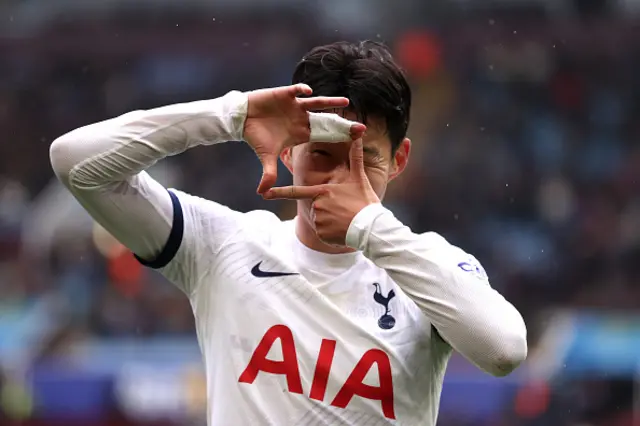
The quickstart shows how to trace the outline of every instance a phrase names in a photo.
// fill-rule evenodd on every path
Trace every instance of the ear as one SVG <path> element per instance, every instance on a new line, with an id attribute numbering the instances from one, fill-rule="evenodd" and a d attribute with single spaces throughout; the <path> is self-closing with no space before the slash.
<path id="1" fill-rule="evenodd" d="M 411 149 L 411 142 L 409 138 L 405 138 L 401 143 L 396 150 L 389 173 L 389 180 L 392 180 L 401 174 L 405 169 L 408 163 L 410 153 Z"/>
<path id="2" fill-rule="evenodd" d="M 281 152 L 280 157 L 281 160 L 288 170 L 293 174 L 292 148 L 294 147 L 287 147 Z"/>

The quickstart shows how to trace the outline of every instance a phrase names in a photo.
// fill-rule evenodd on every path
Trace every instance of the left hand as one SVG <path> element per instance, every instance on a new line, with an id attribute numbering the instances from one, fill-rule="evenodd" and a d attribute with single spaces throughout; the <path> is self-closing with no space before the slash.
<path id="1" fill-rule="evenodd" d="M 342 183 L 326 184 L 311 186 L 289 186 L 272 188 L 264 194 L 264 199 L 292 199 L 296 200 L 309 199 L 313 200 L 310 214 L 315 226 L 316 235 L 324 242 L 333 245 L 344 246 L 348 229 L 354 217 L 366 206 L 381 202 L 371 186 L 365 171 L 364 164 L 363 143 L 361 138 L 352 142 L 349 153 L 350 167 L 350 172 L 348 180 Z"/>

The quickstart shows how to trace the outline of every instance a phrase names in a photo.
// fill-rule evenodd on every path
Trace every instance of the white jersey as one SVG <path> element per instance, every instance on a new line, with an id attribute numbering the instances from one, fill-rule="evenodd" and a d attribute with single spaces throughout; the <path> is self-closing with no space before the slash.
<path id="1" fill-rule="evenodd" d="M 380 204 L 369 205 L 354 218 L 347 235 L 347 244 L 358 251 L 347 254 L 331 255 L 313 251 L 300 243 L 295 234 L 295 221 L 282 222 L 270 212 L 239 213 L 221 205 L 174 190 L 167 191 L 142 171 L 159 159 L 199 144 L 241 139 L 246 107 L 246 95 L 234 92 L 223 98 L 136 112 L 76 130 L 55 141 L 50 152 L 55 172 L 86 209 L 110 232 L 141 257 L 141 262 L 158 269 L 187 294 L 192 305 L 207 376 L 209 425 L 435 425 L 444 372 L 453 347 L 483 370 L 496 375 L 506 375 L 526 357 L 526 329 L 519 312 L 490 286 L 485 272 L 476 260 L 435 233 L 414 234 Z"/>
<path id="2" fill-rule="evenodd" d="M 187 288 L 193 307 L 199 339 L 206 364 L 212 424 L 255 425 L 364 424 L 435 424 L 442 380 L 451 349 L 435 332 L 428 320 L 387 274 L 359 252 L 333 255 L 312 251 L 300 243 L 294 233 L 294 221 L 282 222 L 273 214 L 261 211 L 241 215 L 208 201 L 174 191 L 184 213 L 185 238 L 175 258 L 163 271 L 171 280 Z M 220 233 L 228 234 L 223 243 L 212 243 Z M 434 234 L 434 242 L 447 250 L 447 244 Z M 195 252 L 201 260 L 194 263 L 189 257 Z M 229 228 L 221 231 L 215 226 L 220 223 Z"/>

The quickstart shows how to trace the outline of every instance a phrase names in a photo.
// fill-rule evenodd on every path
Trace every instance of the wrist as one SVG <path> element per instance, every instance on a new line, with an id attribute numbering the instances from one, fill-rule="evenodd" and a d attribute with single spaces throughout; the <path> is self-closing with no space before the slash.
<path id="1" fill-rule="evenodd" d="M 228 112 L 224 111 L 229 120 L 230 132 L 233 140 L 239 141 L 244 140 L 244 130 L 248 112 L 248 94 L 245 92 L 235 91 L 231 91 L 224 96 L 226 110 L 228 107 Z"/>
<path id="2" fill-rule="evenodd" d="M 246 117 L 246 94 L 236 91 L 231 91 L 222 97 L 173 105 L 154 110 L 156 115 L 162 120 L 163 129 L 172 129 L 180 137 L 186 140 L 186 149 L 202 145 L 212 145 L 229 141 L 242 141 L 244 124 Z"/>
<path id="3" fill-rule="evenodd" d="M 356 214 L 352 220 L 346 234 L 345 242 L 348 247 L 362 251 L 366 249 L 368 242 L 369 235 L 376 219 L 388 211 L 380 202 L 370 204 L 365 207 Z"/>

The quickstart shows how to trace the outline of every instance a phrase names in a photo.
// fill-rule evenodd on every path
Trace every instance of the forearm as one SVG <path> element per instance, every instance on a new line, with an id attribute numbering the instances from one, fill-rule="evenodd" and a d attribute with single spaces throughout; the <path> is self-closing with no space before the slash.
<path id="1" fill-rule="evenodd" d="M 414 233 L 380 205 L 372 205 L 360 212 L 351 223 L 347 237 L 347 245 L 360 250 L 379 267 L 385 269 L 402 290 L 418 305 L 441 335 L 453 348 L 482 369 L 497 376 L 509 374 L 527 355 L 526 328 L 520 313 L 482 278 L 460 268 L 460 263 L 465 262 L 468 256 L 458 248 L 450 245 L 437 235 L 419 235 Z"/>
<path id="2" fill-rule="evenodd" d="M 121 181 L 133 176 L 148 168 L 165 157 L 178 154 L 194 146 L 241 139 L 247 107 L 247 95 L 239 92 L 232 92 L 218 99 L 179 104 L 143 111 L 135 111 L 116 118 L 93 124 L 72 131 L 55 140 L 49 149 L 53 170 L 67 187 L 80 189 L 98 188 L 107 183 Z"/>

